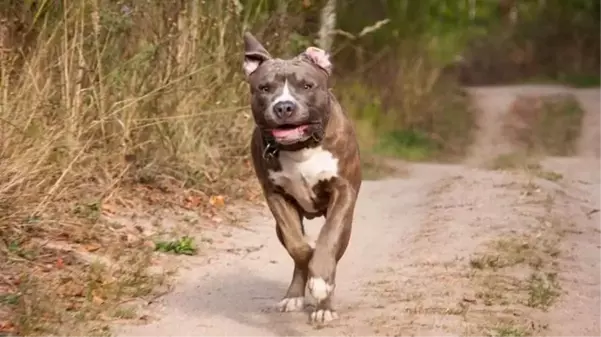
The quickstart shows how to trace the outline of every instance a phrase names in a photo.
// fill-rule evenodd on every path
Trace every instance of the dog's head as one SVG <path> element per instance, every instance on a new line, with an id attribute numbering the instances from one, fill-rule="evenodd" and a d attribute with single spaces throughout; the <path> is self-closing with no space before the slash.
<path id="1" fill-rule="evenodd" d="M 244 34 L 245 50 L 243 68 L 250 86 L 251 98 L 251 106 L 255 123 L 266 134 L 270 135 L 277 142 L 283 145 L 289 145 L 303 142 L 314 136 L 322 137 L 328 117 L 330 100 L 328 82 L 332 67 L 327 52 L 315 47 L 310 47 L 294 58 L 285 60 L 272 57 L 256 38 L 248 32 Z"/>

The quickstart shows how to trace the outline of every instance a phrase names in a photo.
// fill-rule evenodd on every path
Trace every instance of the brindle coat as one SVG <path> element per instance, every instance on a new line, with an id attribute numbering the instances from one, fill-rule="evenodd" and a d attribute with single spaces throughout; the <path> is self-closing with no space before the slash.
<path id="1" fill-rule="evenodd" d="M 247 78 L 250 86 L 252 111 L 256 125 L 251 142 L 251 152 L 256 175 L 261 185 L 268 205 L 276 221 L 277 237 L 294 261 L 294 272 L 285 298 L 303 297 L 308 279 L 314 277 L 322 278 L 332 288 L 326 299 L 320 302 L 315 310 L 325 310 L 334 312 L 331 301 L 331 294 L 334 289 L 337 263 L 344 254 L 350 238 L 355 204 L 361 184 L 361 172 L 359 150 L 353 125 L 328 87 L 330 67 L 321 67 L 304 54 L 290 60 L 274 59 L 269 54 L 253 36 L 247 33 L 245 37 L 245 61 L 258 62 L 258 66 Z M 282 167 L 278 159 L 279 151 L 295 151 L 319 146 L 332 154 L 338 161 L 338 174 L 313 186 L 313 211 L 307 211 L 290 195 L 270 179 L 269 171 L 280 171 Z M 310 138 L 292 145 L 275 144 L 268 130 L 277 126 L 266 110 L 286 80 L 293 89 L 300 106 L 295 121 L 310 124 Z M 326 219 L 313 249 L 304 238 L 303 218 L 310 219 L 321 216 Z M 302 90 L 309 82 L 312 90 Z"/>

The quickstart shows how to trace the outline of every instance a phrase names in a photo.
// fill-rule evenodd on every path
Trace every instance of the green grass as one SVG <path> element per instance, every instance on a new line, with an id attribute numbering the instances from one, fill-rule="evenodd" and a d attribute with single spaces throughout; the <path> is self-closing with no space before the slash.
<path id="1" fill-rule="evenodd" d="M 430 158 L 436 154 L 438 150 L 435 143 L 428 136 L 421 132 L 410 130 L 396 130 L 383 134 L 377 142 L 374 148 L 374 152 L 379 154 L 406 159 L 406 160 L 419 161 Z"/>
<path id="2" fill-rule="evenodd" d="M 14 305 L 18 304 L 18 303 L 20 296 L 19 294 L 15 293 L 7 293 L 3 294 L 0 294 L 0 303 L 8 305 Z"/>
<path id="3" fill-rule="evenodd" d="M 175 240 L 169 241 L 155 241 L 155 250 L 157 251 L 176 254 L 179 255 L 194 255 L 197 253 L 197 249 L 195 246 L 193 238 L 186 236 Z"/>
<path id="4" fill-rule="evenodd" d="M 563 74 L 558 77 L 559 80 L 567 85 L 577 88 L 592 88 L 601 86 L 601 78 L 599 75 L 587 74 Z"/>
<path id="5" fill-rule="evenodd" d="M 599 75 L 591 74 L 572 74 L 564 73 L 566 74 L 561 74 L 555 77 L 544 77 L 540 76 L 527 79 L 522 83 L 533 84 L 553 84 L 564 85 L 575 88 L 593 88 L 601 86 L 601 78 Z"/>

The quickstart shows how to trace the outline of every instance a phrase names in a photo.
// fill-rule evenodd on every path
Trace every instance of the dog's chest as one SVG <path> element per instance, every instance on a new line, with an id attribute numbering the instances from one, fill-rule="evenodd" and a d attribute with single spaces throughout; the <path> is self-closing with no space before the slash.
<path id="1" fill-rule="evenodd" d="M 316 196 L 313 187 L 321 181 L 327 180 L 338 175 L 338 159 L 333 156 L 331 152 L 327 151 L 319 147 L 291 152 L 285 151 L 280 152 L 279 159 L 281 166 L 281 171 L 277 171 L 269 170 L 269 177 L 273 183 L 283 188 L 285 192 L 294 197 L 300 206 L 307 212 L 315 212 L 315 200 Z"/>

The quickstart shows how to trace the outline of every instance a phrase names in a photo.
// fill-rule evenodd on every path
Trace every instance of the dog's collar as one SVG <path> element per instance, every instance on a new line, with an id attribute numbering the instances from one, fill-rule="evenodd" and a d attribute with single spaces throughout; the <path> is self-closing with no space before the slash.
<path id="1" fill-rule="evenodd" d="M 262 156 L 263 158 L 264 159 L 268 161 L 273 159 L 273 158 L 277 157 L 279 151 L 278 144 L 273 140 L 266 140 L 264 137 L 264 148 Z"/>
<path id="2" fill-rule="evenodd" d="M 319 144 L 323 138 L 317 132 L 313 132 L 310 138 L 302 142 L 288 146 L 283 146 L 275 141 L 273 138 L 267 138 L 263 136 L 264 149 L 262 155 L 263 159 L 269 161 L 273 159 L 278 157 L 280 150 L 288 150 L 293 151 Z"/>

